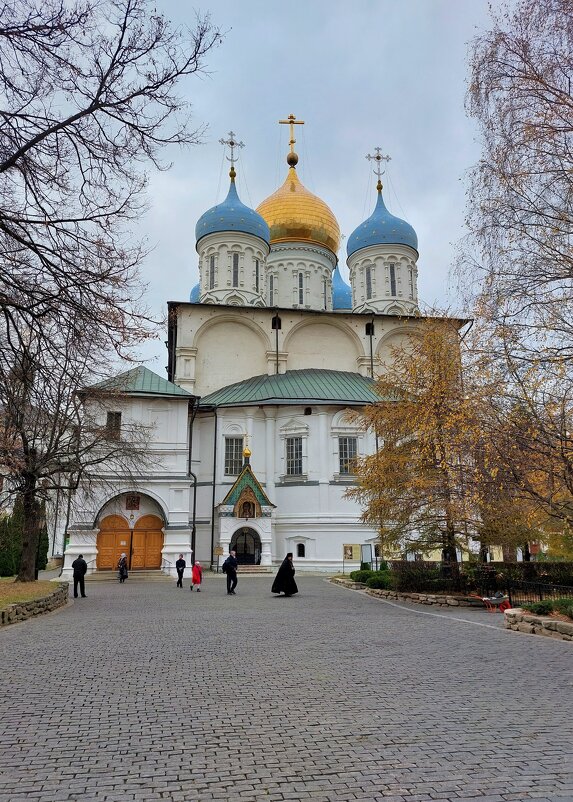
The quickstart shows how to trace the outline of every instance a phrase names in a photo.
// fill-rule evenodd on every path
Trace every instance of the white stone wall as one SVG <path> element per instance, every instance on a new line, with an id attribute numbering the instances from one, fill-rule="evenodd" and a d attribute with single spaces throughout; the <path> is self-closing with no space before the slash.
<path id="1" fill-rule="evenodd" d="M 286 309 L 278 309 L 281 327 L 277 332 L 272 327 L 272 320 L 276 313 L 274 309 L 237 307 L 181 303 L 178 307 L 175 383 L 195 394 L 204 396 L 222 387 L 259 375 L 276 373 L 277 363 L 280 373 L 312 367 L 353 372 L 369 375 L 372 367 L 375 375 L 381 372 L 380 356 L 383 350 L 382 346 L 394 333 L 399 339 L 423 325 L 423 319 L 403 319 L 396 315 L 371 313 L 363 314 Z M 374 333 L 371 338 L 366 332 L 367 325 L 374 322 Z"/>
<path id="2" fill-rule="evenodd" d="M 119 476 L 114 474 L 109 465 L 102 465 L 101 481 L 92 481 L 89 487 L 80 488 L 73 501 L 71 521 L 68 529 L 69 543 L 65 553 L 63 575 L 71 575 L 71 564 L 80 552 L 84 555 L 90 572 L 96 569 L 98 522 L 109 514 L 123 515 L 131 529 L 142 515 L 153 514 L 165 520 L 163 554 L 167 563 L 174 563 L 180 551 L 185 552 L 190 549 L 190 513 L 192 502 L 191 482 L 187 474 L 188 456 L 188 398 L 160 398 L 133 396 L 121 401 L 122 427 L 125 437 L 134 421 L 148 427 L 145 455 L 140 466 L 133 466 L 131 478 L 124 472 Z M 126 511 L 125 506 L 125 493 L 140 494 L 141 502 L 139 511 Z M 111 399 L 109 403 L 110 412 L 119 410 L 118 399 Z M 98 412 L 103 427 L 106 419 L 106 410 L 102 407 Z M 174 569 L 165 569 L 174 574 Z"/>
<path id="3" fill-rule="evenodd" d="M 362 432 L 346 419 L 346 411 L 334 405 L 322 406 L 314 405 L 310 415 L 305 415 L 303 406 L 220 409 L 217 416 L 217 438 L 215 505 L 219 506 L 237 477 L 224 474 L 225 437 L 248 437 L 253 471 L 273 504 L 271 557 L 273 562 L 281 561 L 289 550 L 296 555 L 298 542 L 305 544 L 305 557 L 298 560 L 301 569 L 339 570 L 342 563 L 342 546 L 348 543 L 364 543 L 376 539 L 376 532 L 360 522 L 361 509 L 358 504 L 344 495 L 351 478 L 339 476 L 338 436 L 356 435 L 358 439 L 358 455 L 364 455 L 373 452 L 374 442 L 371 434 Z M 196 419 L 194 442 L 201 454 L 200 486 L 197 518 L 202 522 L 200 556 L 210 548 L 210 525 L 212 506 L 212 492 L 214 429 L 214 416 L 202 412 Z M 292 434 L 303 435 L 303 477 L 285 477 L 285 438 Z M 228 545 L 233 529 L 232 519 L 218 517 L 216 512 L 215 531 L 215 544 Z"/>

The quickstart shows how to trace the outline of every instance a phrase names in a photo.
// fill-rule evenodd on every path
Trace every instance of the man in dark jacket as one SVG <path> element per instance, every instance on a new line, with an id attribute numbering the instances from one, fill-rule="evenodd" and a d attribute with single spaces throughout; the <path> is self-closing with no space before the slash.
<path id="1" fill-rule="evenodd" d="M 76 560 L 72 563 L 74 586 L 74 597 L 78 598 L 78 583 L 80 589 L 81 597 L 86 598 L 85 589 L 85 583 L 84 579 L 87 571 L 87 564 L 81 553 Z"/>
<path id="2" fill-rule="evenodd" d="M 238 562 L 236 558 L 236 550 L 232 550 L 225 561 L 223 569 L 226 573 L 227 583 L 227 595 L 235 595 L 235 589 L 237 585 L 237 576 Z"/>
<path id="3" fill-rule="evenodd" d="M 179 554 L 179 559 L 176 561 L 175 565 L 177 572 L 178 578 L 176 587 L 184 588 L 182 583 L 184 571 L 186 566 L 186 562 L 184 558 L 183 559 L 183 554 Z"/>

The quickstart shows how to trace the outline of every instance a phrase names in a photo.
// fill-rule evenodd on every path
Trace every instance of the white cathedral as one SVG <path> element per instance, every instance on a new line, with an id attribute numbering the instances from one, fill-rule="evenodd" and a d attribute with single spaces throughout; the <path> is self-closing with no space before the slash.
<path id="1" fill-rule="evenodd" d="M 326 203 L 304 187 L 297 173 L 294 125 L 300 123 L 291 115 L 288 169 L 284 184 L 254 210 L 240 202 L 235 183 L 235 137 L 230 133 L 230 185 L 226 199 L 203 214 L 195 226 L 200 279 L 189 300 L 168 303 L 168 378 L 163 378 L 140 366 L 111 381 L 109 403 L 100 423 L 109 436 L 121 437 L 122 427 L 132 420 L 149 426 L 149 464 L 135 477 L 103 482 L 96 493 L 76 497 L 65 545 L 64 575 L 71 574 L 71 562 L 82 552 L 91 571 L 115 569 L 120 553 L 126 552 L 131 570 L 160 570 L 171 575 L 180 552 L 191 566 L 191 554 L 205 566 L 214 564 L 234 547 L 240 563 L 271 567 L 293 551 L 298 570 L 341 570 L 345 545 L 350 567 L 354 567 L 359 554 L 348 545 L 375 544 L 378 533 L 361 522 L 361 507 L 344 493 L 353 482 L 354 458 L 375 451 L 374 436 L 349 422 L 347 413 L 377 401 L 373 377 L 383 370 L 392 348 L 423 323 L 417 304 L 418 237 L 410 224 L 388 212 L 383 199 L 380 164 L 384 158 L 376 148 L 378 182 L 374 212 L 347 238 L 348 287 L 337 267 L 341 235 L 336 217 Z"/>

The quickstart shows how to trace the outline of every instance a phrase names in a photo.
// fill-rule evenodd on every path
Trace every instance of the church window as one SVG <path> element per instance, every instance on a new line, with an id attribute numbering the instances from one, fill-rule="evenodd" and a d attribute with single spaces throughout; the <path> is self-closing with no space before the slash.
<path id="1" fill-rule="evenodd" d="M 121 432 L 121 412 L 109 411 L 111 412 L 107 412 L 106 427 L 106 435 L 109 440 L 119 440 Z"/>
<path id="2" fill-rule="evenodd" d="M 354 467 L 357 454 L 357 437 L 341 436 L 338 438 L 339 454 L 339 475 L 349 475 L 354 473 Z"/>
<path id="3" fill-rule="evenodd" d="M 396 275 L 395 264 L 391 263 L 389 266 L 390 278 L 390 292 L 391 296 L 396 296 L 397 292 L 396 291 Z"/>
<path id="4" fill-rule="evenodd" d="M 243 437 L 225 437 L 225 450 L 224 471 L 227 476 L 237 475 L 241 472 L 243 461 Z"/>
<path id="5" fill-rule="evenodd" d="M 409 269 L 409 298 L 413 300 L 414 296 L 413 272 L 413 268 L 411 266 Z"/>
<path id="6" fill-rule="evenodd" d="M 326 278 L 323 278 L 323 307 L 326 311 L 327 307 L 327 282 Z"/>
<path id="7" fill-rule="evenodd" d="M 215 256 L 211 254 L 209 264 L 209 289 L 213 289 L 215 285 Z"/>
<path id="8" fill-rule="evenodd" d="M 372 270 L 371 266 L 367 266 L 365 271 L 366 293 L 366 299 L 372 299 Z"/>
<path id="9" fill-rule="evenodd" d="M 239 253 L 232 253 L 232 287 L 238 287 L 239 283 Z"/>
<path id="10" fill-rule="evenodd" d="M 298 543 L 296 549 L 298 558 L 304 558 L 305 556 L 305 544 L 301 543 Z"/>
<path id="11" fill-rule="evenodd" d="M 275 303 L 275 278 L 272 274 L 269 277 L 269 306 L 273 306 Z"/>
<path id="12" fill-rule="evenodd" d="M 302 437 L 286 437 L 286 476 L 295 476 L 303 474 L 302 441 Z"/>
<path id="13" fill-rule="evenodd" d="M 299 305 L 304 305 L 304 276 L 301 271 L 298 275 L 298 301 Z"/>
<path id="14" fill-rule="evenodd" d="M 259 293 L 260 289 L 260 273 L 259 260 L 255 258 L 255 289 L 256 293 Z"/>

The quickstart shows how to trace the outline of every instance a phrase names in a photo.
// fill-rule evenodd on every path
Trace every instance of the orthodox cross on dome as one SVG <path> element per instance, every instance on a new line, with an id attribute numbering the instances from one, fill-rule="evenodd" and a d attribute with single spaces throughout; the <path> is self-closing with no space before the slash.
<path id="1" fill-rule="evenodd" d="M 290 152 L 287 158 L 287 162 L 291 167 L 295 167 L 298 162 L 298 156 L 294 150 L 294 145 L 296 141 L 294 134 L 294 125 L 304 125 L 304 121 L 298 120 L 292 113 L 286 120 L 279 120 L 279 124 L 285 124 L 290 126 L 290 138 L 289 142 L 290 148 Z"/>
<path id="2" fill-rule="evenodd" d="M 230 178 L 234 179 L 236 175 L 234 167 L 235 163 L 238 159 L 238 155 L 235 155 L 235 148 L 243 148 L 245 144 L 241 141 L 237 141 L 235 133 L 231 131 L 227 133 L 228 139 L 221 138 L 218 142 L 224 146 L 228 146 L 230 150 L 230 157 L 226 155 L 226 159 L 231 162 Z"/>
<path id="3" fill-rule="evenodd" d="M 377 188 L 379 192 L 382 190 L 382 186 L 381 177 L 385 172 L 381 169 L 381 164 L 383 161 L 388 162 L 391 160 L 391 157 L 387 155 L 382 155 L 380 147 L 375 147 L 375 155 L 367 154 L 366 157 L 369 161 L 376 161 L 376 168 L 373 172 L 378 177 L 378 181 Z"/>

